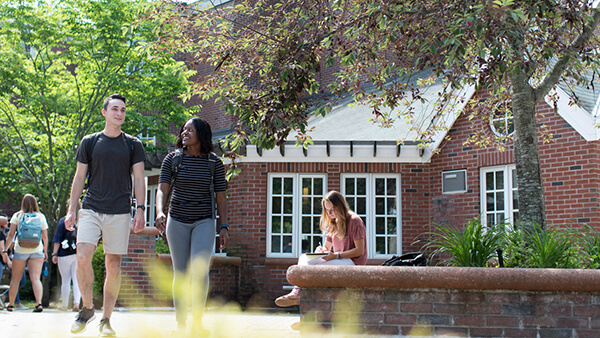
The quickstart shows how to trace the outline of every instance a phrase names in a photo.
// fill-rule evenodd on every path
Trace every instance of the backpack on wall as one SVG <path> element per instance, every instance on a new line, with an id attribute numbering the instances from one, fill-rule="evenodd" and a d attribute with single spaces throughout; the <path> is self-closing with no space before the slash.
<path id="1" fill-rule="evenodd" d="M 19 222 L 17 239 L 20 246 L 26 248 L 34 248 L 38 246 L 41 240 L 42 226 L 42 222 L 41 217 L 39 213 L 24 213 L 21 217 Z"/>

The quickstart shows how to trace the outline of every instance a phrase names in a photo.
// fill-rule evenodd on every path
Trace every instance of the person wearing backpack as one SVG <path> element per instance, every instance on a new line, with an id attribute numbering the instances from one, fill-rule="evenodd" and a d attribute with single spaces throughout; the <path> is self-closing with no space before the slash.
<path id="1" fill-rule="evenodd" d="M 137 206 L 133 221 L 134 232 L 141 232 L 145 226 L 145 212 L 146 190 L 144 171 L 145 152 L 140 140 L 124 133 L 121 128 L 126 116 L 126 98 L 119 94 L 113 94 L 104 99 L 102 114 L 105 119 L 105 126 L 102 132 L 85 136 L 80 143 L 76 155 L 77 165 L 72 184 L 68 210 L 65 220 L 66 231 L 73 231 L 76 218 L 78 220 L 77 247 L 77 278 L 82 298 L 81 309 L 71 327 L 71 334 L 81 334 L 95 317 L 95 311 L 93 305 L 93 288 L 94 278 L 92 259 L 100 239 L 104 248 L 106 277 L 104 285 L 102 315 L 99 326 L 100 336 L 111 337 L 117 335 L 109 323 L 119 293 L 121 282 L 121 266 L 122 256 L 127 254 L 132 210 L 132 183 L 131 174 L 133 173 L 133 188 Z M 86 183 L 87 177 L 87 185 L 80 212 L 75 211 Z"/>
<path id="2" fill-rule="evenodd" d="M 81 296 L 76 275 L 77 267 L 76 245 L 77 231 L 77 227 L 75 223 L 73 231 L 67 231 L 64 224 L 65 216 L 59 220 L 53 239 L 53 243 L 52 262 L 58 265 L 58 269 L 61 276 L 61 289 L 62 303 L 59 309 L 65 311 L 68 309 L 69 300 L 71 285 L 71 280 L 73 284 L 73 305 L 72 310 L 78 313 Z M 81 208 L 77 205 L 76 214 Z"/>
<path id="3" fill-rule="evenodd" d="M 173 290 L 178 336 L 186 336 L 186 321 L 188 314 L 188 302 L 191 298 L 193 313 L 192 336 L 205 336 L 209 333 L 202 327 L 202 316 L 208 292 L 209 280 L 209 265 L 215 244 L 217 227 L 220 235 L 220 248 L 225 249 L 228 245 L 229 240 L 227 220 L 227 207 L 225 169 L 221 160 L 213 153 L 212 132 L 208 123 L 200 118 L 194 117 L 189 120 L 181 127 L 175 149 L 163 159 L 156 198 L 156 216 L 155 225 L 160 230 L 166 229 L 166 233 L 174 270 Z M 215 201 L 218 217 L 215 224 Z M 168 217 L 164 214 L 168 205 Z"/>
<path id="4" fill-rule="evenodd" d="M 15 235 L 17 239 L 14 248 L 14 253 L 12 261 L 12 276 L 9 291 L 9 301 L 6 307 L 8 311 L 13 311 L 16 296 L 26 265 L 29 265 L 29 275 L 34 293 L 36 305 L 33 312 L 42 312 L 43 308 L 41 304 L 43 291 L 43 286 L 40 278 L 41 276 L 43 263 L 47 260 L 47 252 L 48 238 L 47 233 L 48 225 L 45 216 L 39 210 L 36 198 L 32 194 L 27 194 L 22 198 L 21 210 L 15 213 L 10 220 L 11 225 L 6 243 L 12 243 Z"/>

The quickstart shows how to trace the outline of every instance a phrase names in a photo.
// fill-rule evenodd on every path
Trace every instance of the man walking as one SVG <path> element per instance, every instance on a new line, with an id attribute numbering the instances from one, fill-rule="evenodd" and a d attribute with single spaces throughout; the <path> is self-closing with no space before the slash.
<path id="1" fill-rule="evenodd" d="M 134 232 L 142 231 L 145 226 L 145 198 L 146 190 L 144 178 L 144 167 L 145 155 L 142 143 L 136 138 L 122 132 L 121 127 L 125 119 L 126 99 L 122 95 L 114 94 L 106 98 L 103 105 L 102 113 L 105 118 L 105 127 L 102 132 L 88 135 L 82 139 L 76 155 L 77 167 L 72 185 L 68 212 L 65 219 L 65 229 L 73 230 L 74 223 L 77 219 L 75 213 L 87 176 L 88 184 L 82 203 L 82 208 L 79 212 L 77 243 L 77 276 L 82 296 L 82 306 L 71 328 L 71 333 L 82 333 L 86 328 L 87 324 L 95 318 L 92 291 L 94 279 L 92 259 L 99 240 L 102 239 L 104 248 L 106 275 L 104 286 L 103 311 L 99 328 L 101 337 L 110 337 L 116 335 L 109 322 L 120 289 L 121 275 L 121 259 L 127 252 L 131 218 L 131 175 L 133 171 L 135 199 L 138 203 L 133 221 Z"/>

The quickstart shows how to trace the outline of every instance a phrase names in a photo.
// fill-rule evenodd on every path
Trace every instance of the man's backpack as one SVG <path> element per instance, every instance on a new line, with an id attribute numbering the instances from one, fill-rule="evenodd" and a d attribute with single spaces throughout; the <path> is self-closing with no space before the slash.
<path id="1" fill-rule="evenodd" d="M 23 213 L 20 219 L 18 227 L 18 235 L 17 237 L 19 246 L 26 248 L 34 248 L 38 246 L 41 240 L 42 226 L 42 222 L 41 217 L 39 213 Z"/>

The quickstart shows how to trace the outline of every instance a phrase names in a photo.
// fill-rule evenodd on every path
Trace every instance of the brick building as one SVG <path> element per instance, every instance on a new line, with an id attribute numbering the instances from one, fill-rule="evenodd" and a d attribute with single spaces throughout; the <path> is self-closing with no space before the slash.
<path id="1" fill-rule="evenodd" d="M 409 123 L 428 123 L 432 115 L 431 105 L 422 105 L 412 122 L 399 121 L 391 128 L 383 129 L 366 121 L 371 111 L 361 106 L 350 107 L 343 101 L 326 117 L 312 118 L 308 124 L 315 127 L 312 135 L 315 144 L 306 150 L 295 147 L 293 135 L 280 147 L 268 151 L 248 145 L 246 155 L 241 160 L 242 173 L 230 181 L 228 189 L 231 245 L 226 254 L 217 252 L 211 272 L 211 296 L 236 301 L 244 305 L 272 307 L 274 298 L 286 292 L 286 272 L 301 253 L 310 251 L 322 241 L 319 229 L 320 199 L 328 190 L 340 190 L 346 197 L 352 207 L 366 222 L 369 264 L 379 264 L 388 257 L 420 249 L 418 237 L 431 230 L 434 224 L 462 225 L 468 219 L 481 215 L 485 222 L 518 217 L 517 188 L 515 178 L 514 154 L 510 140 L 503 152 L 493 147 L 484 148 L 463 145 L 474 129 L 494 133 L 494 122 L 469 120 L 463 110 L 468 99 L 479 101 L 486 99 L 487 93 L 468 88 L 457 94 L 457 102 L 435 123 L 447 125 L 446 131 L 439 131 L 427 148 L 419 147 L 417 136 Z M 548 225 L 577 227 L 587 223 L 600 230 L 600 214 L 597 209 L 600 198 L 600 138 L 598 104 L 599 95 L 583 88 L 557 88 L 558 102 L 542 102 L 538 104 L 539 121 L 554 138 L 550 143 L 539 138 Z M 226 133 L 232 121 L 231 117 L 220 114 L 217 106 L 205 102 L 200 115 L 211 123 L 216 136 Z M 149 279 L 146 273 L 133 271 L 133 266 L 153 252 L 144 253 L 134 244 L 138 251 L 130 261 L 133 280 Z M 152 205 L 158 177 L 156 169 L 148 172 L 149 205 Z M 569 104 L 573 94 L 578 96 L 581 105 Z M 428 89 L 432 98 L 437 92 L 435 85 Z M 396 139 L 405 138 L 403 145 L 397 145 Z M 153 220 L 152 207 L 147 218 Z"/>

